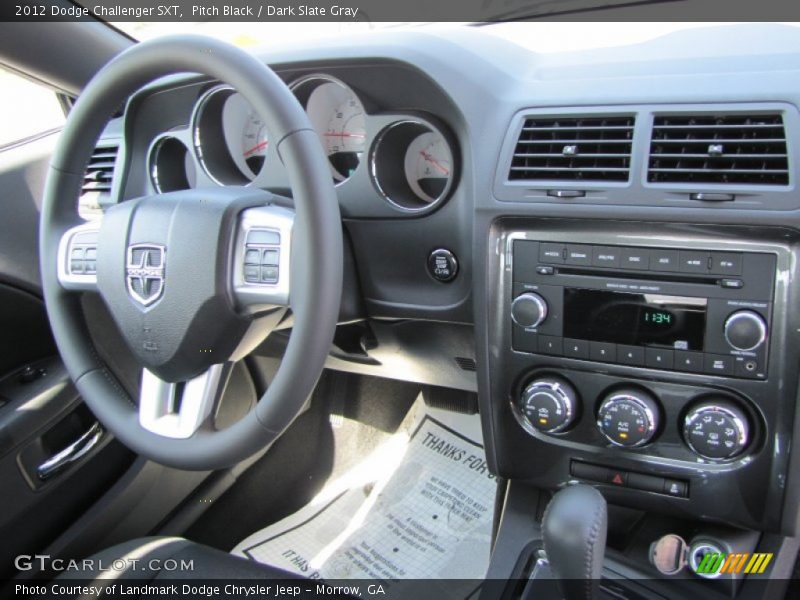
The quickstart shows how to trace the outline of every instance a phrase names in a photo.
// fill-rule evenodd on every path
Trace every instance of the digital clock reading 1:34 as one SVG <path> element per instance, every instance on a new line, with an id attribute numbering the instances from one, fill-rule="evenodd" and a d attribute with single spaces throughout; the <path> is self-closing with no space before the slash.
<path id="1" fill-rule="evenodd" d="M 664 310 L 645 310 L 643 314 L 644 321 L 649 324 L 667 326 L 672 325 L 674 317 L 672 313 Z"/>

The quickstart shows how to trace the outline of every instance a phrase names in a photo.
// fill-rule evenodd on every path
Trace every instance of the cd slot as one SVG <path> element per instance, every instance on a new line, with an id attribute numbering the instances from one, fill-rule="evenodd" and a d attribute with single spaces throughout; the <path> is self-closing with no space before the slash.
<path id="1" fill-rule="evenodd" d="M 573 267 L 560 266 L 555 268 L 555 274 L 560 275 L 587 276 L 595 277 L 602 276 L 617 279 L 681 283 L 697 284 L 702 285 L 718 285 L 720 278 L 712 277 L 702 277 L 677 274 L 670 274 L 661 272 L 653 273 L 634 272 L 610 271 L 599 269 L 585 269 Z"/>

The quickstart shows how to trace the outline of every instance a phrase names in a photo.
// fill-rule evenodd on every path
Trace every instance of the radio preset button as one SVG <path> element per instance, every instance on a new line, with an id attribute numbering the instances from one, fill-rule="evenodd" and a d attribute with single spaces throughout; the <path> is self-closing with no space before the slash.
<path id="1" fill-rule="evenodd" d="M 594 246 L 592 249 L 592 265 L 600 267 L 619 267 L 620 261 L 620 249 L 615 247 L 599 246 Z"/>
<path id="2" fill-rule="evenodd" d="M 564 339 L 563 347 L 565 356 L 573 358 L 585 359 L 589 358 L 589 342 L 585 340 L 571 339 Z"/>
<path id="3" fill-rule="evenodd" d="M 649 268 L 650 254 L 650 250 L 635 248 L 623 248 L 621 254 L 620 263 L 620 267 L 626 269 L 631 269 L 646 270 Z"/>
<path id="4" fill-rule="evenodd" d="M 682 371 L 695 372 L 703 372 L 703 354 L 699 352 L 683 351 L 675 351 L 675 357 L 674 364 L 675 368 Z"/>
<path id="5" fill-rule="evenodd" d="M 549 336 L 545 336 L 539 335 L 538 348 L 540 353 L 552 355 L 559 355 L 563 354 L 563 340 L 560 338 Z"/>
<path id="6" fill-rule="evenodd" d="M 638 346 L 622 345 L 617 345 L 617 362 L 627 365 L 638 366 L 643 366 L 645 363 L 645 352 L 644 348 Z"/>
<path id="7" fill-rule="evenodd" d="M 653 368 L 664 369 L 670 369 L 673 367 L 674 357 L 673 350 L 653 348 L 646 348 L 645 352 L 646 366 Z"/>
<path id="8" fill-rule="evenodd" d="M 541 262 L 550 263 L 555 263 L 560 264 L 564 263 L 566 250 L 564 244 L 550 243 L 540 243 L 540 254 L 539 258 Z"/>
<path id="9" fill-rule="evenodd" d="M 587 245 L 567 245 L 567 251 L 566 264 L 581 266 L 590 266 L 592 263 L 592 247 Z"/>
<path id="10" fill-rule="evenodd" d="M 742 255 L 737 253 L 729 253 L 711 252 L 711 273 L 721 275 L 740 275 L 742 271 Z"/>
<path id="11" fill-rule="evenodd" d="M 733 374 L 733 357 L 724 355 L 705 354 L 704 359 L 704 372 L 715 375 L 729 375 Z"/>
<path id="12" fill-rule="evenodd" d="M 592 341 L 590 344 L 590 356 L 591 360 L 603 362 L 615 362 L 616 358 L 616 345 L 612 343 L 596 342 Z"/>
<path id="13" fill-rule="evenodd" d="M 664 250 L 659 249 L 651 251 L 650 266 L 650 270 L 661 271 L 679 271 L 679 253 L 675 250 Z"/>
<path id="14" fill-rule="evenodd" d="M 687 273 L 708 273 L 709 257 L 708 253 L 692 251 L 679 251 L 679 271 Z"/>

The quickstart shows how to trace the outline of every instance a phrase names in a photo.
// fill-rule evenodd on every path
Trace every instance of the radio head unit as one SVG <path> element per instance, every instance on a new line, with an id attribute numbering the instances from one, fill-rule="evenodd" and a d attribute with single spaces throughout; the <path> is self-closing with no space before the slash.
<path id="1" fill-rule="evenodd" d="M 767 377 L 768 339 L 773 299 L 776 257 L 766 253 L 744 253 L 648 248 L 545 242 L 513 239 L 512 343 L 514 351 L 563 356 L 569 358 L 732 377 L 763 379 Z"/>

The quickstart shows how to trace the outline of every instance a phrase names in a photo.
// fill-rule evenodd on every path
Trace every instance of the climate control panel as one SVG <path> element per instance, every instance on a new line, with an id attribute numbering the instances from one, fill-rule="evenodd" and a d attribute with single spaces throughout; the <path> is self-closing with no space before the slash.
<path id="1" fill-rule="evenodd" d="M 682 394 L 680 404 L 671 396 L 667 398 L 639 383 L 631 384 L 617 383 L 600 392 L 584 390 L 564 376 L 547 373 L 531 377 L 522 387 L 516 402 L 516 413 L 523 428 L 531 435 L 547 435 L 556 438 L 588 441 L 594 445 L 621 450 L 639 450 L 663 455 L 672 453 L 674 457 L 692 460 L 699 458 L 710 463 L 731 461 L 743 456 L 751 445 L 755 411 L 749 410 L 747 400 L 717 393 Z M 596 434 L 587 436 L 587 430 L 593 428 Z M 664 450 L 658 447 L 662 441 L 667 442 Z M 681 451 L 673 452 L 679 444 Z"/>

